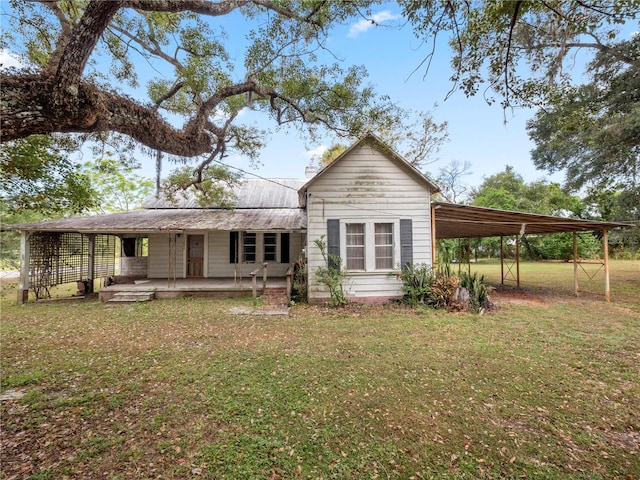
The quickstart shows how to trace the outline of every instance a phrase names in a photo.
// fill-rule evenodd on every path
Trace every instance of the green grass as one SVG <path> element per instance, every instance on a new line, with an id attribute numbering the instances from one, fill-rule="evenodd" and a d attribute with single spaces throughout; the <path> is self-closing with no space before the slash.
<path id="1" fill-rule="evenodd" d="M 297 478 L 484 478 L 595 479 L 640 478 L 640 262 L 612 262 L 612 304 L 595 295 L 572 296 L 573 267 L 559 264 L 522 264 L 522 290 L 500 289 L 493 295 L 499 309 L 486 316 L 414 311 L 398 306 L 329 309 L 297 305 L 288 317 L 231 316 L 229 307 L 252 302 L 250 298 L 229 300 L 183 299 L 112 308 L 93 302 L 15 306 L 14 294 L 2 300 L 1 342 L 2 390 L 17 389 L 27 393 L 21 399 L 1 402 L 2 441 L 1 478 Z M 490 279 L 499 283 L 499 264 L 482 264 L 475 266 Z"/>

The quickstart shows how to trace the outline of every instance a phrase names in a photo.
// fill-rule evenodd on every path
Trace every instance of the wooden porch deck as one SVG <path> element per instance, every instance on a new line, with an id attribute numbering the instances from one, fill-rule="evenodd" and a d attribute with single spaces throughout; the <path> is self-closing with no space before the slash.
<path id="1" fill-rule="evenodd" d="M 125 292 L 144 292 L 153 291 L 156 298 L 176 298 L 184 296 L 211 297 L 227 297 L 252 295 L 252 278 L 235 279 L 231 278 L 178 278 L 175 282 L 164 279 L 150 279 L 138 280 L 133 284 L 117 284 L 100 288 L 99 297 L 101 301 L 107 301 L 118 293 Z M 287 289 L 287 281 L 285 277 L 274 277 L 267 279 L 266 289 Z M 257 294 L 262 296 L 262 278 L 257 283 Z"/>

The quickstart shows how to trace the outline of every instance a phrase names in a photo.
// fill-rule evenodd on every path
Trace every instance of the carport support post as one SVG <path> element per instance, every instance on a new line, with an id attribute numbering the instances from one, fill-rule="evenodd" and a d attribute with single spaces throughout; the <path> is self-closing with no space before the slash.
<path id="1" fill-rule="evenodd" d="M 605 228 L 603 228 L 603 236 L 604 258 L 604 262 L 605 284 L 605 297 L 607 302 L 611 302 L 610 289 L 609 262 L 608 245 L 608 230 Z"/>
<path id="2" fill-rule="evenodd" d="M 88 284 L 87 293 L 94 293 L 95 264 L 95 244 L 96 234 L 88 234 L 88 264 L 87 277 Z"/>
<path id="3" fill-rule="evenodd" d="M 437 251 L 437 246 L 436 223 L 436 209 L 432 204 L 431 209 L 431 229 L 432 233 L 431 254 L 432 267 L 437 264 L 437 257 L 436 259 Z"/>
<path id="4" fill-rule="evenodd" d="M 18 304 L 23 304 L 28 301 L 29 287 L 30 257 L 30 232 L 25 231 L 21 231 L 20 258 L 20 263 L 19 282 L 17 294 L 17 298 Z"/>
<path id="5" fill-rule="evenodd" d="M 501 284 L 504 285 L 504 251 L 503 240 L 503 236 L 500 236 L 500 250 L 501 270 Z"/>
<path id="6" fill-rule="evenodd" d="M 578 272 L 578 254 L 577 237 L 577 233 L 574 229 L 573 234 L 573 255 L 574 277 L 574 292 L 576 297 L 580 296 L 579 295 Z"/>
<path id="7" fill-rule="evenodd" d="M 516 281 L 517 287 L 520 287 L 520 235 L 516 235 Z"/>

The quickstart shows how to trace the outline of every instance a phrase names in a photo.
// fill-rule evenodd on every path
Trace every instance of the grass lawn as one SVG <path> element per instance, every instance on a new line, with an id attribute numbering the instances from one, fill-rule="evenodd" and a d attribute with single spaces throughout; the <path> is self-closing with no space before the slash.
<path id="1" fill-rule="evenodd" d="M 2 300 L 1 343 L 2 393 L 17 392 L 25 396 L 0 401 L 1 443 L 0 479 L 37 479 L 226 478 L 251 479 L 438 478 L 640 479 L 640 261 L 612 262 L 612 304 L 593 294 L 573 298 L 573 269 L 568 264 L 522 264 L 522 289 L 499 288 L 494 294 L 497 311 L 483 316 L 412 310 L 396 305 L 331 309 L 297 305 L 287 317 L 232 316 L 229 307 L 252 302 L 249 298 L 228 300 L 182 299 L 112 307 L 92 302 L 15 305 L 15 291 L 9 289 Z M 499 284 L 500 272 L 498 264 L 478 264 L 473 267 Z"/>

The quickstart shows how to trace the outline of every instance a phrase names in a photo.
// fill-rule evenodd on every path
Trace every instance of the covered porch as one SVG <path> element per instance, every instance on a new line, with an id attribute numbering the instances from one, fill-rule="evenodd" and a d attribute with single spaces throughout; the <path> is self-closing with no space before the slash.
<path id="1" fill-rule="evenodd" d="M 100 301 L 107 301 L 120 297 L 128 297 L 135 301 L 135 296 L 140 294 L 144 298 L 142 294 L 153 293 L 153 298 L 207 297 L 226 297 L 254 295 L 254 299 L 258 296 L 262 296 L 268 293 L 272 295 L 280 295 L 284 298 L 289 299 L 291 294 L 292 274 L 282 277 L 270 277 L 264 278 L 261 273 L 247 278 L 179 278 L 174 280 L 160 279 L 148 279 L 138 280 L 130 284 L 115 284 L 101 288 L 99 292 Z"/>

